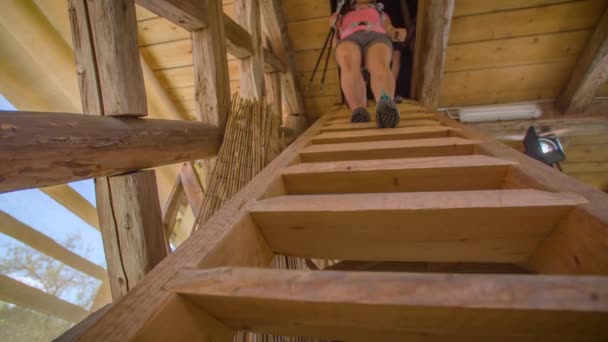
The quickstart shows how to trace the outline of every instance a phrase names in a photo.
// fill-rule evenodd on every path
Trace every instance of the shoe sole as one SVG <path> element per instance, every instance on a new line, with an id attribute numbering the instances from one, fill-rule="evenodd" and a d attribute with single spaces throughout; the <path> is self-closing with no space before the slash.
<path id="1" fill-rule="evenodd" d="M 383 111 L 377 113 L 377 124 L 379 128 L 395 128 L 399 123 L 400 119 L 399 115 L 398 110 L 388 107 Z"/>
<path id="2" fill-rule="evenodd" d="M 351 123 L 362 123 L 369 122 L 370 120 L 369 114 L 365 113 L 356 113 L 352 115 L 351 119 Z"/>

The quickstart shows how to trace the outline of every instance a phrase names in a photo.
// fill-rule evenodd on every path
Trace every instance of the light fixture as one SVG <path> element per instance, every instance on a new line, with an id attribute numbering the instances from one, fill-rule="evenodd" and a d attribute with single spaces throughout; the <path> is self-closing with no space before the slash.
<path id="1" fill-rule="evenodd" d="M 559 163 L 567 158 L 558 137 L 547 128 L 544 131 L 540 136 L 534 126 L 530 126 L 527 131 L 524 140 L 525 153 L 533 158 L 538 160 L 550 166 L 556 166 L 561 172 L 562 170 Z"/>
<path id="2" fill-rule="evenodd" d="M 537 103 L 525 103 L 523 104 L 495 105 L 496 106 L 485 106 L 467 107 L 459 109 L 459 120 L 462 122 L 479 122 L 498 121 L 535 119 L 541 116 L 542 112 Z"/>

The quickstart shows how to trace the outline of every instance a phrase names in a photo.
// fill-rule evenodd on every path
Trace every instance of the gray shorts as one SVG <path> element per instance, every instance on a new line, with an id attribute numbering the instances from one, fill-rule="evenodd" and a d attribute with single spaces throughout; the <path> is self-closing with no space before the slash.
<path id="1" fill-rule="evenodd" d="M 349 41 L 356 43 L 361 49 L 363 60 L 369 47 L 377 43 L 382 43 L 388 45 L 393 50 L 393 44 L 391 40 L 388 35 L 372 31 L 358 31 L 337 42 L 336 46 L 336 50 L 339 45 L 344 42 Z"/>

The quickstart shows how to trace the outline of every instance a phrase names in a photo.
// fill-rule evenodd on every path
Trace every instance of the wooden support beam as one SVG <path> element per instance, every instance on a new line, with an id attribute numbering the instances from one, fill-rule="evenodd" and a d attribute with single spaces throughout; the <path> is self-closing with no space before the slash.
<path id="1" fill-rule="evenodd" d="M 571 194 L 558 194 L 533 190 L 486 190 L 475 191 L 393 193 L 318 195 L 295 195 L 275 197 L 251 204 L 248 209 L 272 249 L 276 253 L 307 258 L 392 261 L 487 262 L 525 262 L 534 249 L 574 206 L 587 203 L 583 197 Z"/>
<path id="2" fill-rule="evenodd" d="M 446 191 L 485 190 L 502 188 L 508 169 L 516 163 L 482 155 L 458 156 L 370 160 L 329 162 L 323 163 L 303 163 L 288 167 L 281 173 L 288 194 L 309 194 L 403 192 Z"/>
<path id="3" fill-rule="evenodd" d="M 170 252 L 170 247 L 169 243 L 172 239 L 173 234 L 176 223 L 177 215 L 179 211 L 182 206 L 187 204 L 187 200 L 184 192 L 184 188 L 181 180 L 181 176 L 177 176 L 174 185 L 167 201 L 162 209 L 163 225 L 163 229 L 165 237 L 167 244 L 168 252 Z"/>
<path id="4" fill-rule="evenodd" d="M 137 43 L 137 27 L 135 15 L 135 5 L 133 0 L 70 0 L 70 9 L 76 63 L 90 68 L 83 72 L 96 76 L 94 87 L 89 89 L 81 82 L 81 91 L 90 101 L 83 101 L 83 112 L 94 115 L 119 115 L 128 114 L 143 115 L 147 112 L 146 97 Z M 135 286 L 138 281 L 167 255 L 167 245 L 164 237 L 155 172 L 148 170 L 121 176 L 95 179 L 96 199 L 112 295 L 116 300 Z M 151 134 L 152 146 L 174 146 L 181 150 L 184 143 L 167 144 L 161 141 L 163 135 Z M 146 154 L 143 148 L 124 155 L 129 159 Z M 121 127 L 140 122 L 136 118 L 125 125 L 126 121 L 116 121 Z M 171 152 L 172 158 L 183 152 Z M 189 130 L 180 130 L 182 134 L 189 134 Z M 204 148 L 204 144 L 197 144 L 199 149 Z M 143 135 L 134 137 L 140 140 Z"/>
<path id="5" fill-rule="evenodd" d="M 137 0 L 138 4 L 150 11 L 173 22 L 175 24 L 189 31 L 196 31 L 205 28 L 209 25 L 208 21 L 217 18 L 210 10 L 216 0 Z"/>
<path id="6" fill-rule="evenodd" d="M 40 190 L 66 208 L 92 227 L 98 230 L 100 229 L 96 208 L 76 191 L 65 183 L 64 185 L 60 185 L 49 187 L 40 188 Z"/>
<path id="7" fill-rule="evenodd" d="M 253 46 L 253 52 L 252 56 L 241 60 L 240 67 L 240 95 L 244 98 L 261 98 L 265 96 L 264 77 L 264 52 L 263 47 L 260 9 L 258 0 L 235 0 L 233 4 L 234 8 L 234 13 L 236 22 L 243 26 L 251 35 Z"/>
<path id="8" fill-rule="evenodd" d="M 439 93 L 445 58 L 454 5 L 454 0 L 421 0 L 418 7 L 416 35 L 416 44 L 414 54 L 414 60 L 412 80 L 411 86 L 412 90 L 412 97 L 433 110 L 437 108 L 439 104 Z"/>
<path id="9" fill-rule="evenodd" d="M 574 113 L 580 113 L 586 110 L 592 101 L 601 86 L 605 84 L 608 79 L 608 8 L 598 23 L 595 30 L 581 54 L 579 55 L 577 63 L 573 70 L 569 80 L 556 101 L 556 104 L 563 114 Z"/>
<path id="10" fill-rule="evenodd" d="M 389 130 L 383 129 L 372 129 L 361 131 L 325 132 L 318 135 L 312 139 L 313 144 L 332 144 L 339 143 L 362 142 L 367 142 L 389 140 L 412 139 L 437 138 L 444 137 L 448 137 L 457 135 L 457 131 L 452 128 L 443 126 L 422 126 L 418 127 L 407 127 L 393 128 Z"/>
<path id="11" fill-rule="evenodd" d="M 75 22 L 73 32 L 84 37 L 75 39 L 89 39 L 89 46 L 80 46 L 75 43 L 74 48 L 77 60 L 82 62 L 82 49 L 92 49 L 84 53 L 90 54 L 93 50 L 95 54 L 86 57 L 94 58 L 94 62 L 88 61 L 88 67 L 94 67 L 94 70 L 89 69 L 82 72 L 94 73 L 97 78 L 97 86 L 90 89 L 81 90 L 81 96 L 88 98 L 96 97 L 101 98 L 102 114 L 108 116 L 143 116 L 147 115 L 147 103 L 139 52 L 138 48 L 137 29 L 134 4 L 132 0 L 108 1 L 88 1 L 85 6 L 88 17 L 85 18 L 78 16 L 74 20 L 83 20 L 83 23 Z M 83 28 L 84 24 L 91 25 L 87 28 Z M 92 113 L 86 110 L 85 113 Z"/>
<path id="12" fill-rule="evenodd" d="M 192 53 L 194 72 L 196 109 L 199 121 L 219 126 L 223 133 L 225 127 L 230 106 L 230 89 L 226 45 L 224 18 L 221 2 L 210 0 L 207 4 L 208 24 L 206 28 L 191 32 Z"/>
<path id="13" fill-rule="evenodd" d="M 189 203 L 195 217 L 197 217 L 201 209 L 204 195 L 204 190 L 197 172 L 192 162 L 187 162 L 183 164 L 182 169 L 180 173 L 181 183 L 187 199 L 188 203 Z"/>
<path id="14" fill-rule="evenodd" d="M 57 260 L 79 271 L 101 280 L 107 279 L 107 271 L 103 268 L 91 262 L 77 254 L 67 249 L 50 238 L 31 227 L 19 221 L 2 211 L 0 211 L 0 232 L 9 236 L 31 247 L 36 250 Z"/>
<path id="15" fill-rule="evenodd" d="M 285 72 L 281 74 L 282 84 L 283 110 L 286 116 L 305 115 L 302 97 L 295 81 L 295 63 L 287 33 L 287 22 L 283 14 L 283 6 L 279 0 L 260 0 L 260 4 L 263 28 L 263 32 L 266 34 L 270 48 L 285 68 Z M 297 128 L 294 121 L 289 128 Z"/>
<path id="16" fill-rule="evenodd" d="M 0 117 L 0 157 L 11 162 L 0 165 L 0 192 L 36 187 L 55 185 L 88 178 L 118 174 L 135 170 L 214 156 L 218 151 L 222 134 L 218 128 L 197 122 L 129 118 L 123 119 L 75 114 L 15 112 L 1 112 Z"/>
<path id="17" fill-rule="evenodd" d="M 131 173 L 127 175 L 96 179 L 96 194 L 102 235 L 110 279 L 110 285 L 114 299 L 120 298 L 135 286 L 138 281 L 167 255 L 162 225 L 162 219 L 156 186 L 155 172 L 150 170 Z"/>
<path id="18" fill-rule="evenodd" d="M 264 47 L 263 51 L 264 65 L 264 69 L 265 73 L 283 72 L 286 70 L 285 69 L 282 63 L 274 53 L 270 50 Z"/>
<path id="19" fill-rule="evenodd" d="M 57 317 L 66 321 L 75 323 L 81 321 L 88 313 L 84 308 L 58 298 L 41 290 L 22 283 L 7 276 L 0 273 L 0 300 L 6 302 L 14 304 L 22 308 L 30 309 L 53 317 Z"/>
<path id="20" fill-rule="evenodd" d="M 302 149 L 300 156 L 302 162 L 325 162 L 351 160 L 380 159 L 401 158 L 426 157 L 458 155 L 470 155 L 475 153 L 479 140 L 471 140 L 460 138 L 450 137 L 446 138 L 416 139 L 401 141 L 397 140 L 393 141 L 383 141 L 325 144 L 312 145 Z"/>
<path id="21" fill-rule="evenodd" d="M 252 56 L 254 49 L 251 35 L 240 25 L 227 15 L 224 13 L 223 15 L 225 27 L 226 45 L 227 53 L 239 59 L 246 58 Z"/>
<path id="22" fill-rule="evenodd" d="M 165 287 L 180 294 L 221 321 L 235 328 L 286 336 L 308 336 L 326 340 L 351 341 L 398 341 L 409 340 L 440 341 L 495 340 L 497 335 L 509 340 L 536 341 L 539 335 L 548 340 L 588 340 L 607 338 L 608 330 L 605 323 L 608 318 L 608 280 L 604 277 L 572 277 L 521 275 L 475 275 L 325 271 L 319 272 L 245 268 L 220 268 L 208 270 L 181 270 Z"/>
<path id="23" fill-rule="evenodd" d="M 276 115 L 280 120 L 279 126 L 281 126 L 282 120 L 282 95 L 281 78 L 281 74 L 277 72 L 267 73 L 265 76 L 265 80 L 266 94 L 267 102 L 273 115 Z"/>

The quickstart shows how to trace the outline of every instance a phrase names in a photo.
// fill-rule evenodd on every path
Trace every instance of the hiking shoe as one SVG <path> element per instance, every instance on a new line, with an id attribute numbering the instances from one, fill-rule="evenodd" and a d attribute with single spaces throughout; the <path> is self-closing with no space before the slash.
<path id="1" fill-rule="evenodd" d="M 392 99 L 388 98 L 383 98 L 378 101 L 376 108 L 376 116 L 377 126 L 380 128 L 393 128 L 398 125 L 400 120 L 400 116 L 399 111 L 395 103 Z"/>
<path id="2" fill-rule="evenodd" d="M 351 118 L 351 122 L 354 123 L 362 123 L 369 122 L 370 120 L 370 115 L 368 111 L 363 107 L 359 107 L 352 112 Z"/>

